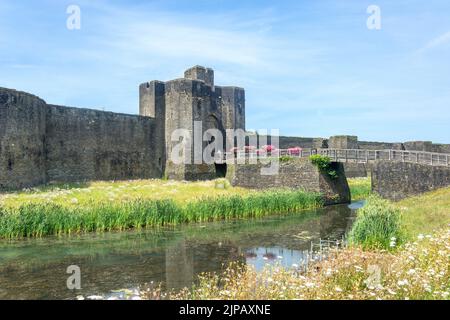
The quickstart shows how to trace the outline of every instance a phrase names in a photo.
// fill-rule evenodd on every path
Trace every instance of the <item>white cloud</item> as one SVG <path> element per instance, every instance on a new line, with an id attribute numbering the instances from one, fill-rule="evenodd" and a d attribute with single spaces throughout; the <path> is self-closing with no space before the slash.
<path id="1" fill-rule="evenodd" d="M 425 46 L 418 50 L 419 53 L 422 53 L 429 50 L 440 46 L 446 44 L 450 42 L 450 31 L 447 32 L 429 41 Z"/>

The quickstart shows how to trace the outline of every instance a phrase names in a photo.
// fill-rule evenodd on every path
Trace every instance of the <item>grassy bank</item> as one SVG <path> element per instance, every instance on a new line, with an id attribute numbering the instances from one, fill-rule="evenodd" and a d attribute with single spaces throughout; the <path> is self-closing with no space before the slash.
<path id="1" fill-rule="evenodd" d="M 319 194 L 300 191 L 280 190 L 261 192 L 250 192 L 246 190 L 231 187 L 223 180 L 203 183 L 155 182 L 160 191 L 155 191 L 151 183 L 132 187 L 122 184 L 116 185 L 100 184 L 102 190 L 98 192 L 99 184 L 84 189 L 78 186 L 74 188 L 44 190 L 40 189 L 14 194 L 4 195 L 0 207 L 0 237 L 6 238 L 40 236 L 48 235 L 120 230 L 187 223 L 229 219 L 261 217 L 276 214 L 284 214 L 322 206 L 321 198 Z M 189 196 L 177 192 L 177 187 L 188 192 Z M 115 194 L 114 198 L 109 194 L 107 190 Z"/>
<path id="2" fill-rule="evenodd" d="M 408 198 L 398 202 L 393 202 L 391 205 L 401 211 L 402 215 L 402 222 L 409 237 L 413 238 L 420 234 L 431 233 L 441 228 L 442 226 L 450 224 L 450 188 L 443 188 L 438 190 L 429 192 L 419 196 Z M 371 180 L 369 176 L 366 178 L 351 178 L 347 180 L 349 184 L 353 201 L 368 199 L 371 194 Z"/>
<path id="3" fill-rule="evenodd" d="M 97 182 L 62 184 L 58 184 L 26 189 L 20 191 L 8 193 L 0 193 L 0 206 L 9 208 L 14 207 L 18 207 L 25 203 L 41 204 L 50 202 L 59 205 L 76 208 L 93 206 L 92 204 L 107 202 L 127 202 L 135 200 L 161 200 L 170 199 L 179 204 L 183 204 L 189 201 L 207 196 L 214 197 L 236 195 L 245 195 L 251 193 L 248 189 L 232 187 L 227 180 L 221 179 L 210 181 L 192 182 L 174 181 L 170 181 L 158 179 L 151 179 L 149 180 L 139 180 L 108 182 Z"/>
<path id="4" fill-rule="evenodd" d="M 405 229 L 410 238 L 414 238 L 421 234 L 429 234 L 434 232 L 445 226 L 450 225 L 450 188 L 445 188 L 430 192 L 418 197 L 413 197 L 394 203 L 394 206 L 401 210 Z"/>
<path id="5" fill-rule="evenodd" d="M 349 178 L 348 181 L 351 193 L 352 201 L 358 201 L 367 199 L 368 197 L 371 193 L 371 178 L 369 177 L 365 177 L 363 178 Z"/>

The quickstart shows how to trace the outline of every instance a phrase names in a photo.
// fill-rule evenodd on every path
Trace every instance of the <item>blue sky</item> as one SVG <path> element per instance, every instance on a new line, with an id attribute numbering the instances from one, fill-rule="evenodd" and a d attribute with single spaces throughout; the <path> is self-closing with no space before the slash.
<path id="1" fill-rule="evenodd" d="M 362 140 L 403 141 L 412 140 L 429 140 L 450 144 L 450 0 L 380 1 L 376 0 L 304 1 L 232 1 L 228 0 L 166 1 L 124 1 L 0 0 L 0 86 L 31 92 L 51 103 L 136 114 L 138 110 L 138 84 L 151 79 L 168 80 L 182 76 L 184 69 L 197 64 L 214 68 L 218 85 L 235 85 L 245 87 L 247 98 L 247 129 L 278 128 L 282 134 L 312 137 L 326 137 L 337 134 L 355 134 Z M 67 7 L 73 3 L 81 7 L 81 29 L 73 31 L 66 29 Z M 366 27 L 367 7 L 373 3 L 381 8 L 381 30 L 370 30 Z"/>

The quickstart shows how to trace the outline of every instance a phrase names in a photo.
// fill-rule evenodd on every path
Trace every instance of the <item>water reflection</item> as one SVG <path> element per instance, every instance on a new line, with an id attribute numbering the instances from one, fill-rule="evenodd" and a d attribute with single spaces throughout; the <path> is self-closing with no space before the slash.
<path id="1" fill-rule="evenodd" d="M 302 213 L 285 217 L 274 217 L 258 220 L 224 222 L 174 228 L 164 228 L 130 232 L 97 234 L 67 237 L 54 237 L 0 242 L 0 299 L 58 299 L 73 298 L 77 295 L 86 295 L 106 293 L 119 288 L 133 288 L 151 282 L 163 282 L 164 287 L 178 289 L 191 285 L 199 273 L 223 270 L 223 266 L 233 261 L 239 261 L 254 265 L 258 270 L 266 264 L 278 262 L 285 266 L 291 266 L 300 262 L 304 251 L 309 248 L 311 240 L 320 239 L 338 239 L 349 230 L 357 206 L 351 209 L 347 206 L 334 206 L 307 213 Z M 82 276 L 82 290 L 73 292 L 66 288 L 67 277 L 66 270 L 69 265 L 80 265 Z"/>

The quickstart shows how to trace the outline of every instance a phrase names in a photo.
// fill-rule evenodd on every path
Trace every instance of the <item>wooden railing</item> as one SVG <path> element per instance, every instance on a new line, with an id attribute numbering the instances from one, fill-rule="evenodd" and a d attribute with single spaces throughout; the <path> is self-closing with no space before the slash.
<path id="1" fill-rule="evenodd" d="M 450 154 L 436 153 L 417 151 L 393 150 L 377 150 L 355 149 L 308 149 L 293 151 L 289 149 L 280 149 L 275 151 L 266 153 L 259 151 L 239 151 L 231 153 L 225 153 L 223 158 L 226 162 L 237 158 L 242 159 L 253 159 L 273 157 L 283 157 L 285 156 L 303 158 L 318 154 L 330 157 L 333 161 L 340 162 L 345 162 L 366 163 L 379 160 L 388 161 L 410 162 L 434 166 L 450 166 Z"/>

